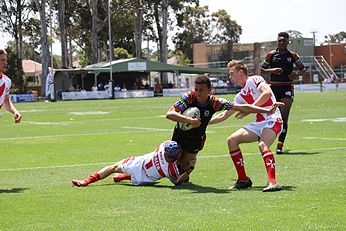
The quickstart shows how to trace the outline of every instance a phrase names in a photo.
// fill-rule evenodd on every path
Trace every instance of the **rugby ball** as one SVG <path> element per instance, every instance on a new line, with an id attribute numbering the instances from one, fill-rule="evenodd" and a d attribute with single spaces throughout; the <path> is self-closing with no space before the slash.
<path id="1" fill-rule="evenodd" d="M 196 107 L 189 107 L 191 108 L 187 108 L 182 114 L 189 117 L 194 118 L 200 118 L 200 110 Z M 193 127 L 190 123 L 186 123 L 178 122 L 178 125 L 180 129 L 186 131 L 192 129 Z"/>

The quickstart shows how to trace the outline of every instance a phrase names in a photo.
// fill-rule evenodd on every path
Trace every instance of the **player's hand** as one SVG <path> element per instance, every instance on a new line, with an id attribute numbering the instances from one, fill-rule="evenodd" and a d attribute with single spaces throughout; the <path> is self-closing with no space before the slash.
<path id="1" fill-rule="evenodd" d="M 238 112 L 235 116 L 236 119 L 242 119 L 248 115 L 248 113 Z"/>
<path id="2" fill-rule="evenodd" d="M 273 114 L 276 110 L 278 107 L 284 106 L 284 103 L 280 102 L 277 102 L 273 104 L 271 109 L 270 110 L 268 114 Z"/>
<path id="3" fill-rule="evenodd" d="M 273 68 L 271 71 L 272 74 L 276 75 L 280 75 L 283 71 L 283 69 L 281 68 Z"/>
<path id="4" fill-rule="evenodd" d="M 15 112 L 14 115 L 15 123 L 20 123 L 22 118 L 21 114 L 19 112 Z"/>
<path id="5" fill-rule="evenodd" d="M 199 118 L 189 118 L 188 124 L 189 122 L 191 124 L 193 128 L 199 127 L 201 124 L 201 119 Z"/>

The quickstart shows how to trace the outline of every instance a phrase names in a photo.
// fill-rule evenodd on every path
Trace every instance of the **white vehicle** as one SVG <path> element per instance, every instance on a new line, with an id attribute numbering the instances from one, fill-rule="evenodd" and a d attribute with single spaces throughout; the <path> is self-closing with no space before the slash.
<path id="1" fill-rule="evenodd" d="M 221 80 L 217 78 L 210 78 L 211 84 L 211 86 L 215 88 L 216 87 L 227 87 L 227 83 L 226 83 Z"/>

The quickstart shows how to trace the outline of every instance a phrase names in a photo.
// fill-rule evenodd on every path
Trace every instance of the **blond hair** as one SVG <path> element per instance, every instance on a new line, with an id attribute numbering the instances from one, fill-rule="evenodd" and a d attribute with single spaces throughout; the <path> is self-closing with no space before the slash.
<path id="1" fill-rule="evenodd" d="M 239 60 L 233 60 L 229 62 L 227 66 L 230 70 L 233 67 L 235 67 L 236 70 L 243 70 L 244 74 L 248 75 L 246 74 L 248 74 L 248 69 L 246 65 L 243 61 Z"/>
<path id="2" fill-rule="evenodd" d="M 5 49 L 1 49 L 0 47 L 0 55 L 4 55 L 3 54 L 7 55 L 7 53 Z"/>

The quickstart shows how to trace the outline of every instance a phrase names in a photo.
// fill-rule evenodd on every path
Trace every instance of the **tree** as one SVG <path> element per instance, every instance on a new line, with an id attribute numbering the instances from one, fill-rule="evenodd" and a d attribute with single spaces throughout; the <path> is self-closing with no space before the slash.
<path id="1" fill-rule="evenodd" d="M 41 4 L 38 0 L 34 0 L 35 4 L 40 15 L 41 29 L 41 57 L 42 67 L 41 96 L 45 96 L 45 94 L 46 76 L 48 75 L 48 70 L 50 59 L 50 53 L 48 47 L 47 25 L 46 13 L 46 0 L 41 0 Z"/>
<path id="2" fill-rule="evenodd" d="M 294 30 L 287 30 L 286 32 L 288 33 L 290 38 L 303 38 L 303 36 L 301 32 Z"/>
<path id="3" fill-rule="evenodd" d="M 217 30 L 212 32 L 214 32 L 213 41 L 214 42 L 222 44 L 227 44 L 226 47 L 226 52 L 227 56 L 226 60 L 233 59 L 233 44 L 238 42 L 241 34 L 242 33 L 242 29 L 240 25 L 238 25 L 236 21 L 232 20 L 230 16 L 225 10 L 221 9 L 216 12 L 212 14 L 212 22 L 216 25 L 211 26 Z"/>
<path id="4" fill-rule="evenodd" d="M 193 57 L 192 50 L 192 44 L 197 43 L 203 42 L 207 42 L 211 41 L 210 17 L 209 12 L 208 6 L 198 6 L 196 7 L 186 6 L 181 13 L 177 14 L 177 24 L 178 28 L 180 28 L 173 38 L 173 42 L 176 44 L 176 49 L 181 51 L 185 54 L 191 61 Z"/>
<path id="5" fill-rule="evenodd" d="M 61 66 L 64 68 L 70 66 L 69 59 L 68 60 L 67 40 L 66 15 L 66 5 L 68 5 L 68 0 L 60 0 L 58 6 L 58 19 L 60 31 L 59 30 L 60 34 L 61 52 Z M 72 59 L 71 62 L 72 64 Z"/>
<path id="6" fill-rule="evenodd" d="M 342 43 L 346 43 L 346 32 L 342 31 L 341 32 L 331 35 L 330 33 L 328 36 L 324 36 L 325 40 L 325 43 L 338 43 L 338 44 Z"/>
<path id="7" fill-rule="evenodd" d="M 24 80 L 22 76 L 23 74 L 22 69 L 19 69 L 17 65 L 18 59 L 20 62 L 22 61 L 12 49 L 10 46 L 6 49 L 7 54 L 8 64 L 8 68 L 6 74 L 12 78 L 13 88 L 12 92 L 15 93 L 23 93 L 25 90 L 24 84 Z M 19 76 L 20 76 L 20 78 L 16 77 Z"/>
<path id="8" fill-rule="evenodd" d="M 4 0 L 0 2 L 0 22 L 1 20 L 0 26 L 1 30 L 6 32 L 13 36 L 15 40 L 15 48 L 17 60 L 16 61 L 16 67 L 18 70 L 14 77 L 20 79 L 22 78 L 22 52 L 23 36 L 22 32 L 23 24 L 28 18 L 30 13 L 30 9 L 28 8 L 25 0 Z M 23 89 L 23 86 L 19 86 L 18 85 L 19 89 Z"/>

